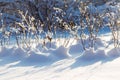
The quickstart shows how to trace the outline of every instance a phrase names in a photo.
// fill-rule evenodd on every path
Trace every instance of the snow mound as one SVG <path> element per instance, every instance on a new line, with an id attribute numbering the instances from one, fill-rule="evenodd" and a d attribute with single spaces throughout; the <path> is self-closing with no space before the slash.
<path id="1" fill-rule="evenodd" d="M 107 54 L 109 57 L 119 57 L 120 55 L 120 48 L 114 48 L 110 50 Z"/>
<path id="2" fill-rule="evenodd" d="M 99 49 L 99 47 L 104 47 L 105 45 L 105 44 L 100 38 L 96 38 L 95 42 L 96 40 L 96 45 Z"/>
<path id="3" fill-rule="evenodd" d="M 36 50 L 37 48 L 40 52 L 47 53 L 48 53 L 48 50 L 46 46 L 42 47 L 44 46 L 40 43 L 36 46 Z"/>
<path id="4" fill-rule="evenodd" d="M 29 54 L 30 54 L 27 58 L 28 61 L 33 62 L 44 62 L 42 63 L 50 61 L 52 59 L 48 56 L 50 55 L 40 54 L 42 53 L 34 51 L 30 51 Z"/>
<path id="5" fill-rule="evenodd" d="M 0 50 L 0 56 L 3 57 L 9 56 L 14 52 L 15 48 L 16 47 L 11 48 L 7 47 L 1 47 Z"/>
<path id="6" fill-rule="evenodd" d="M 95 51 L 91 48 L 92 49 L 87 49 L 87 50 L 83 52 L 83 55 L 79 58 L 82 58 L 84 60 L 93 60 L 95 57 Z"/>
<path id="7" fill-rule="evenodd" d="M 69 52 L 70 54 L 81 53 L 83 51 L 82 46 L 81 44 L 77 44 L 70 46 Z"/>
<path id="8" fill-rule="evenodd" d="M 108 56 L 106 55 L 104 50 L 100 50 L 100 49 L 95 51 L 93 48 L 89 48 L 91 49 L 87 49 L 86 52 L 85 50 L 82 56 L 80 56 L 80 59 L 85 60 L 89 60 L 87 61 L 92 60 L 98 60 L 103 59 Z"/>
<path id="9" fill-rule="evenodd" d="M 57 42 L 47 42 L 46 45 L 47 49 L 52 48 L 52 49 L 56 49 L 57 48 L 56 43 Z"/>
<path id="10" fill-rule="evenodd" d="M 37 50 L 38 48 L 40 52 L 45 53 L 49 53 L 49 50 L 52 49 L 56 49 L 57 47 L 55 42 L 50 42 L 52 43 L 49 42 L 48 41 L 44 47 L 43 44 L 39 43 L 36 47 Z"/>
<path id="11" fill-rule="evenodd" d="M 17 50 L 16 48 L 12 55 L 16 58 L 24 58 L 28 56 L 27 52 L 22 48 L 18 47 Z"/>
<path id="12" fill-rule="evenodd" d="M 103 59 L 107 57 L 106 52 L 105 54 L 105 50 L 99 49 L 94 53 L 96 53 L 95 57 L 98 59 Z"/>
<path id="13" fill-rule="evenodd" d="M 60 59 L 68 58 L 72 56 L 67 52 L 69 52 L 67 47 L 66 49 L 64 46 L 61 46 L 52 52 L 54 56 Z"/>

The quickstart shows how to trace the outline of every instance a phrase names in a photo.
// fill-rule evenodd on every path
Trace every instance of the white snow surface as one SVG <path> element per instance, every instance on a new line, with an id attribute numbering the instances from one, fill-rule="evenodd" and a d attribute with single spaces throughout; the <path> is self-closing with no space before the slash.
<path id="1" fill-rule="evenodd" d="M 16 47 L 11 47 L 13 46 L 7 47 L 0 47 L 0 80 L 120 80 L 120 55 L 120 48 L 114 48 L 113 44 L 108 44 L 112 41 L 109 41 L 110 37 L 109 35 L 103 36 L 99 36 L 102 38 L 97 39 L 97 48 L 93 49 L 94 48 L 90 48 L 84 51 L 82 50 L 81 45 L 77 40 L 70 39 L 70 43 L 75 43 L 66 47 L 62 46 L 63 45 L 58 46 L 59 42 L 53 45 L 50 45 L 54 47 L 49 47 L 47 46 L 45 50 L 44 46 L 42 51 L 41 47 L 42 48 L 39 43 L 36 47 L 37 48 L 32 48 L 32 47 L 26 50 L 26 48 Z M 61 42 L 65 41 L 63 40 L 63 38 Z M 104 46 L 108 46 L 107 48 Z"/>

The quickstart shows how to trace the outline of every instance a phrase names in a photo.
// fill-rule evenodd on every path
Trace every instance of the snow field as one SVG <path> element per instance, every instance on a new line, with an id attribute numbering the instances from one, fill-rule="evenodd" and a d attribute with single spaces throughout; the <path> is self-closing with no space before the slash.
<path id="1" fill-rule="evenodd" d="M 35 46 L 29 48 L 19 47 L 5 46 L 7 47 L 0 47 L 0 80 L 28 80 L 26 79 L 33 80 L 89 80 L 93 79 L 98 80 L 104 79 L 102 80 L 118 80 L 120 79 L 119 76 L 120 72 L 119 71 L 120 57 L 119 59 L 120 53 L 120 48 L 114 48 L 113 44 L 110 43 L 113 41 L 109 41 L 109 37 L 108 35 L 101 38 L 96 39 L 95 49 L 91 48 L 87 49 L 84 51 L 80 42 L 80 40 L 76 40 L 70 39 L 70 43 L 72 43 L 72 45 L 69 44 L 67 47 L 63 46 L 59 43 L 55 42 L 51 43 L 51 44 L 48 42 L 46 47 L 42 47 L 41 43 L 40 43 Z M 59 42 L 63 43 L 64 39 L 63 39 Z M 107 45 L 107 49 L 106 47 Z"/>

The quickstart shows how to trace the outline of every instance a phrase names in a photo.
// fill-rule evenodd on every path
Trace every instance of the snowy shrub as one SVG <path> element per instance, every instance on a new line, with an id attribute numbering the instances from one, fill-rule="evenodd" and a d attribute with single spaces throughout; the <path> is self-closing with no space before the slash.
<path id="1" fill-rule="evenodd" d="M 10 45 L 10 42 L 15 42 L 14 45 L 17 44 L 18 47 L 24 47 L 31 48 L 34 44 L 38 45 L 35 47 L 40 49 L 38 50 L 42 52 L 48 53 L 48 51 L 52 51 L 52 49 L 56 49 L 56 51 L 61 52 L 61 54 L 59 53 L 57 54 L 63 57 L 67 57 L 69 55 L 68 51 L 69 50 L 65 48 L 70 46 L 70 38 L 72 38 L 80 40 L 76 45 L 72 45 L 72 43 L 71 42 L 70 52 L 74 51 L 75 50 L 77 52 L 81 51 L 80 48 L 86 51 L 93 48 L 96 49 L 99 47 L 105 47 L 104 43 L 98 38 L 100 30 L 101 30 L 106 27 L 110 28 L 110 33 L 112 33 L 112 37 L 113 43 L 115 48 L 118 48 L 120 44 L 120 15 L 119 4 L 115 4 L 111 2 L 107 3 L 106 1 L 101 4 L 101 1 L 100 3 L 101 5 L 98 4 L 93 2 L 81 0 L 17 0 L 12 3 L 9 3 L 3 2 L 4 5 L 0 5 L 0 33 L 0 40 L 1 46 Z M 57 39 L 63 39 L 64 37 L 65 39 L 61 41 L 57 41 Z M 57 48 L 56 44 L 60 43 L 59 48 Z M 24 51 L 20 53 L 24 53 Z"/>

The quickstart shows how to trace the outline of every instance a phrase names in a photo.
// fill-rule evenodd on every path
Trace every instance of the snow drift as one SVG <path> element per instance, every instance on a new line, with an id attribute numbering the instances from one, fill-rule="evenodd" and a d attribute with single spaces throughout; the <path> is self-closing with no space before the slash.
<path id="1" fill-rule="evenodd" d="M 6 57 L 12 55 L 12 54 L 15 50 L 17 48 L 13 47 L 14 48 L 8 47 L 0 47 L 0 57 Z"/>
<path id="2" fill-rule="evenodd" d="M 120 48 L 114 48 L 112 49 L 108 52 L 108 56 L 111 57 L 119 57 L 120 55 Z"/>
<path id="3" fill-rule="evenodd" d="M 39 63 L 43 62 L 41 63 L 50 62 L 52 59 L 48 56 L 50 55 L 46 55 L 39 52 L 31 51 L 27 53 L 29 54 L 29 55 L 26 60 L 32 62 L 41 62 Z"/>
<path id="4" fill-rule="evenodd" d="M 82 44 L 78 43 L 75 44 L 70 46 L 69 51 L 70 54 L 77 54 L 80 53 L 78 54 L 82 53 L 83 49 L 82 46 L 83 48 Z"/>
<path id="5" fill-rule="evenodd" d="M 89 48 L 91 49 L 88 49 L 85 51 L 83 53 L 79 58 L 83 60 L 89 61 L 92 60 L 98 60 L 106 58 L 107 56 L 104 50 L 101 50 L 99 49 L 95 51 L 93 48 Z"/>
<path id="6" fill-rule="evenodd" d="M 12 54 L 12 56 L 14 56 L 16 58 L 26 58 L 28 56 L 27 51 L 26 52 L 23 48 L 19 47 L 17 48 L 16 48 Z"/>
<path id="7" fill-rule="evenodd" d="M 63 47 L 65 46 L 60 46 L 60 47 L 53 51 L 52 52 L 53 55 L 59 59 L 62 59 L 71 57 L 71 56 L 68 51 L 68 48 Z"/>

